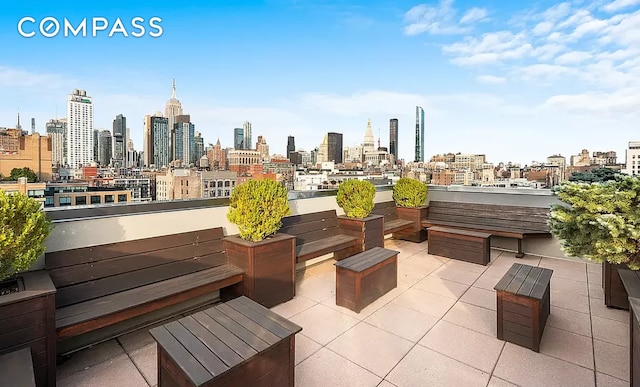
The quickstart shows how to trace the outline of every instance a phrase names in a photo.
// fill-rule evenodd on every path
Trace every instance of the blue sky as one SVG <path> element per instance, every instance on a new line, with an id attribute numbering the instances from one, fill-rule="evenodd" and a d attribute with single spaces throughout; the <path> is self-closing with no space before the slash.
<path id="1" fill-rule="evenodd" d="M 176 77 L 179 99 L 208 144 L 220 139 L 224 147 L 232 145 L 232 131 L 246 120 L 252 121 L 254 138 L 264 134 L 273 154 L 285 152 L 287 134 L 296 136 L 296 146 L 308 150 L 318 146 L 327 131 L 343 132 L 345 146 L 362 142 L 368 117 L 372 119 L 376 138 L 380 129 L 382 145 L 388 144 L 389 118 L 400 119 L 400 158 L 412 159 L 416 104 L 426 108 L 425 156 L 446 152 L 485 153 L 491 162 L 512 161 L 526 164 L 558 152 L 568 157 L 582 150 L 617 150 L 621 159 L 628 140 L 640 140 L 640 0 L 552 1 L 523 2 L 487 1 L 342 1 L 338 0 L 190 1 L 188 7 L 173 1 L 136 2 L 70 0 L 5 4 L 0 17 L 0 126 L 14 126 L 17 107 L 21 112 L 24 128 L 33 116 L 41 133 L 47 120 L 64 114 L 67 94 L 74 88 L 84 89 L 94 98 L 96 127 L 111 129 L 113 117 L 125 114 L 137 149 L 141 149 L 143 115 L 161 111 L 171 94 L 171 78 Z M 77 24 L 82 18 L 105 17 L 113 24 L 118 17 L 127 25 L 133 17 L 161 17 L 162 37 L 108 37 L 108 32 L 99 32 L 97 37 L 22 38 L 17 31 L 18 20 L 27 15 L 39 20 L 48 15 Z"/>

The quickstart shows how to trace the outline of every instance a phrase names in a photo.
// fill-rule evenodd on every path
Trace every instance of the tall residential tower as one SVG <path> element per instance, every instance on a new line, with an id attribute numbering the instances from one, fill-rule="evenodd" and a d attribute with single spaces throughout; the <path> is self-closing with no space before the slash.
<path id="1" fill-rule="evenodd" d="M 416 106 L 415 146 L 415 155 L 414 162 L 424 162 L 424 143 L 425 115 L 424 110 L 421 106 Z"/>
<path id="2" fill-rule="evenodd" d="M 94 138 L 93 134 L 94 128 L 94 114 L 92 98 L 87 95 L 85 90 L 74 89 L 72 93 L 68 95 L 67 106 L 67 141 L 66 145 L 67 161 L 70 167 L 74 169 L 89 165 L 95 161 L 97 155 L 94 155 Z"/>
<path id="3" fill-rule="evenodd" d="M 389 146 L 389 152 L 393 157 L 394 164 L 398 159 L 398 118 L 394 118 L 390 119 L 390 123 Z"/>

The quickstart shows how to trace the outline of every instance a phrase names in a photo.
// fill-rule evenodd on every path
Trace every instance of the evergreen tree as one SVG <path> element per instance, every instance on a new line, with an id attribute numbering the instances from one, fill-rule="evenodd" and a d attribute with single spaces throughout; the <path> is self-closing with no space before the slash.
<path id="1" fill-rule="evenodd" d="M 23 167 L 25 168 L 14 168 L 12 169 L 8 180 L 12 181 L 16 181 L 21 177 L 26 177 L 28 182 L 31 183 L 36 182 L 38 179 L 36 173 L 29 168 L 27 167 Z"/>

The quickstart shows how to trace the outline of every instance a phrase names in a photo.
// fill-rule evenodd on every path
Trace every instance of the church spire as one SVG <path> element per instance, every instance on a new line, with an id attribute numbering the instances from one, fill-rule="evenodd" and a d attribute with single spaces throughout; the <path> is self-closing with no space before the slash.
<path id="1" fill-rule="evenodd" d="M 172 87 L 172 99 L 177 99 L 176 93 L 176 89 L 175 78 L 173 78 Z"/>

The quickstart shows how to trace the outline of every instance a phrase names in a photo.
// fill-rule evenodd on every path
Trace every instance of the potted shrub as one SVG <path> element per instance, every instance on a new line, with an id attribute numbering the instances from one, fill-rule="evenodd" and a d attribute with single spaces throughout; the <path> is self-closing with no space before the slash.
<path id="1" fill-rule="evenodd" d="M 21 347 L 31 347 L 35 378 L 39 386 L 56 384 L 56 369 L 55 298 L 55 287 L 45 270 L 27 272 L 44 251 L 43 242 L 50 233 L 51 225 L 45 214 L 41 209 L 41 204 L 21 193 L 10 194 L 0 189 L 0 333 L 0 353 L 10 352 Z"/>
<path id="2" fill-rule="evenodd" d="M 411 221 L 414 223 L 412 230 L 393 233 L 393 238 L 407 240 L 419 243 L 427 240 L 427 231 L 422 225 L 422 221 L 427 218 L 428 208 L 426 204 L 428 191 L 427 185 L 415 179 L 407 178 L 401 178 L 395 184 L 393 190 L 393 199 L 396 204 L 396 210 L 399 218 Z"/>
<path id="3" fill-rule="evenodd" d="M 245 270 L 244 281 L 236 291 L 267 307 L 271 307 L 292 299 L 295 294 L 295 237 L 281 233 L 277 233 L 281 226 L 281 219 L 291 213 L 287 197 L 287 190 L 280 184 L 272 180 L 250 180 L 238 186 L 232 191 L 227 219 L 239 227 L 239 234 L 225 237 L 225 248 L 229 262 Z"/>
<path id="4" fill-rule="evenodd" d="M 640 180 L 632 177 L 600 183 L 565 183 L 556 189 L 559 199 L 568 205 L 552 205 L 549 221 L 551 233 L 561 241 L 563 249 L 569 256 L 582 257 L 598 262 L 603 262 L 603 284 L 605 296 L 605 304 L 610 307 L 628 309 L 628 296 L 618 274 L 618 268 L 640 269 L 640 185 Z"/>
<path id="5" fill-rule="evenodd" d="M 337 198 L 337 203 L 344 211 L 346 215 L 338 217 L 338 223 L 342 233 L 354 236 L 358 238 L 357 246 L 352 250 L 348 249 L 335 255 L 336 259 L 342 259 L 354 254 L 360 252 L 376 247 L 384 247 L 384 227 L 383 223 L 384 217 L 380 215 L 370 215 L 374 206 L 375 188 L 370 181 L 353 179 L 342 182 L 338 187 Z"/>

